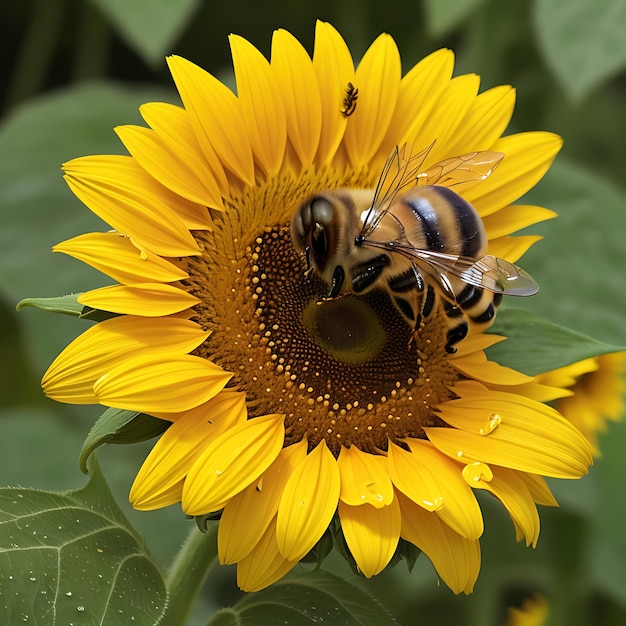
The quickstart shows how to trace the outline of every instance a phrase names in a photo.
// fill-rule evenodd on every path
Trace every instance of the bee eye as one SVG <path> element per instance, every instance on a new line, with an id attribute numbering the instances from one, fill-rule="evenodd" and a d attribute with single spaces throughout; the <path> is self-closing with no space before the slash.
<path id="1" fill-rule="evenodd" d="M 328 254 L 328 238 L 326 228 L 318 223 L 316 223 L 311 234 L 311 247 L 314 254 L 321 260 L 325 260 Z"/>

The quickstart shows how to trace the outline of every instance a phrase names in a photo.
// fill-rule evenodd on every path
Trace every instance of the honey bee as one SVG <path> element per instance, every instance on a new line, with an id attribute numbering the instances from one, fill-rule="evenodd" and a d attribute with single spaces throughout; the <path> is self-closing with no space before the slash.
<path id="1" fill-rule="evenodd" d="M 486 254 L 487 238 L 483 223 L 475 208 L 451 188 L 457 185 L 469 186 L 488 178 L 504 157 L 502 153 L 490 151 L 468 153 L 445 160 L 425 170 L 421 168 L 432 146 L 411 157 L 406 145 L 396 148 L 385 164 L 375 190 L 337 189 L 318 194 L 306 200 L 294 213 L 291 225 L 291 236 L 295 248 L 306 255 L 307 272 L 314 271 L 329 286 L 328 299 L 349 293 L 362 294 L 379 287 L 386 289 L 396 307 L 412 329 L 417 330 L 422 322 L 432 312 L 438 297 L 442 300 L 448 319 L 446 351 L 456 353 L 455 345 L 467 335 L 470 325 L 484 328 L 491 324 L 502 295 L 531 296 L 539 290 L 537 284 L 523 269 L 503 259 Z"/>

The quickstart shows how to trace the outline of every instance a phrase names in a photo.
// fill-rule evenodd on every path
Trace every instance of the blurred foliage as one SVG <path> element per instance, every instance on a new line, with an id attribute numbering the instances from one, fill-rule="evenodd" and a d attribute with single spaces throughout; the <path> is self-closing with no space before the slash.
<path id="1" fill-rule="evenodd" d="M 85 154 L 123 152 L 112 130 L 115 125 L 139 122 L 138 105 L 149 100 L 178 101 L 162 57 L 171 53 L 181 54 L 227 81 L 232 76 L 227 35 L 235 31 L 269 55 L 271 32 L 285 27 L 312 50 L 315 18 L 330 21 L 344 36 L 357 60 L 380 31 L 390 32 L 398 43 L 406 70 L 435 48 L 450 47 L 457 53 L 456 72 L 478 72 L 484 89 L 500 84 L 514 84 L 519 98 L 510 131 L 545 129 L 561 134 L 566 142 L 555 167 L 525 200 L 555 209 L 562 217 L 530 229 L 546 237 L 525 256 L 524 265 L 539 281 L 543 290 L 524 307 L 610 344 L 626 345 L 626 290 L 624 286 L 626 203 L 624 111 L 626 107 L 626 3 L 622 0 L 418 0 L 320 0 L 315 3 L 239 1 L 219 3 L 199 0 L 29 0 L 0 6 L 0 51 L 5 60 L 0 96 L 3 117 L 0 127 L 0 417 L 4 429 L 0 444 L 1 482 L 53 489 L 76 487 L 82 482 L 77 462 L 82 443 L 98 413 L 91 407 L 59 407 L 41 396 L 39 376 L 64 345 L 90 323 L 31 309 L 15 314 L 14 305 L 24 297 L 61 295 L 105 284 L 104 278 L 80 263 L 49 252 L 53 243 L 104 226 L 66 190 L 58 169 L 63 161 Z M 483 567 L 474 595 L 456 598 L 438 582 L 425 558 L 419 559 L 411 576 L 400 566 L 360 585 L 383 601 L 401 624 L 438 622 L 485 626 L 502 624 L 507 606 L 538 590 L 550 600 L 552 625 L 626 624 L 626 481 L 626 424 L 614 424 L 602 441 L 603 456 L 585 480 L 553 486 L 563 508 L 542 512 L 543 532 L 536 551 L 515 543 L 511 521 L 488 499 L 482 499 L 486 520 Z M 124 511 L 145 536 L 158 561 L 167 565 L 189 528 L 177 509 L 141 514 L 123 505 Z M 118 502 L 122 503 L 147 446 L 109 446 L 99 455 Z M 203 624 L 210 612 L 238 599 L 231 567 L 213 571 L 196 620 Z M 333 570 L 349 578 L 347 566 L 338 562 Z"/>

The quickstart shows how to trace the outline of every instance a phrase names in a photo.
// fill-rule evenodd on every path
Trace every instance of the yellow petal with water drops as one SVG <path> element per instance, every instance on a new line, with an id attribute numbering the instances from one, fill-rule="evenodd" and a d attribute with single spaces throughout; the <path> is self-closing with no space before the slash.
<path id="1" fill-rule="evenodd" d="M 125 360 L 101 376 L 94 384 L 94 390 L 100 404 L 111 407 L 149 413 L 161 411 L 180 412 L 194 408 L 211 399 L 221 391 L 232 375 L 206 359 L 190 355 L 156 354 L 143 355 Z"/>
<path id="2" fill-rule="evenodd" d="M 276 79 L 268 61 L 253 45 L 243 38 L 235 35 L 230 35 L 229 39 L 233 61 L 239 103 L 255 159 L 267 176 L 277 175 L 284 158 L 287 139 L 287 125 L 285 109 Z"/>
<path id="3" fill-rule="evenodd" d="M 473 493 L 462 478 L 460 469 L 448 460 L 427 441 L 407 439 L 411 452 L 405 450 L 394 444 L 389 444 L 389 473 L 395 487 L 425 510 L 437 512 L 445 522 L 465 537 L 473 539 L 479 537 L 483 531 L 483 521 L 480 509 Z"/>
<path id="4" fill-rule="evenodd" d="M 162 506 L 161 502 L 176 493 L 177 498 L 174 502 L 181 502 L 184 480 L 198 458 L 214 440 L 246 419 L 245 394 L 233 391 L 222 391 L 212 399 L 198 407 L 180 415 L 176 421 L 166 430 L 154 446 L 139 471 L 131 488 L 129 499 L 134 508 L 141 510 L 153 510 Z"/>
<path id="5" fill-rule="evenodd" d="M 179 154 L 171 152 L 168 144 L 155 131 L 137 126 L 128 125 L 115 127 L 115 131 L 127 149 L 140 166 L 154 178 L 173 192 L 192 202 L 216 209 L 223 210 L 224 206 L 217 181 L 210 168 L 192 169 L 191 164 L 181 158 Z"/>
<path id="6" fill-rule="evenodd" d="M 400 87 L 401 73 L 401 64 L 398 49 L 393 39 L 387 34 L 382 34 L 372 44 L 364 55 L 356 70 L 353 83 L 358 90 L 358 98 L 354 112 L 348 118 L 348 122 L 345 132 L 344 141 L 352 167 L 356 170 L 367 164 L 377 152 L 387 133 L 395 108 Z"/>
<path id="7" fill-rule="evenodd" d="M 285 487 L 279 506 L 277 517 L 277 540 L 280 553 L 288 560 L 300 559 L 310 551 L 328 527 L 337 508 L 340 490 L 340 477 L 337 462 L 323 439 L 294 470 Z"/>
<path id="8" fill-rule="evenodd" d="M 545 506 L 558 507 L 559 505 L 546 482 L 541 476 L 521 472 L 518 474 L 529 490 L 534 501 L 538 504 Z"/>
<path id="9" fill-rule="evenodd" d="M 456 76 L 446 85 L 431 113 L 426 120 L 417 119 L 407 132 L 407 138 L 415 153 L 433 145 L 424 162 L 424 169 L 443 160 L 457 155 L 450 154 L 447 149 L 448 144 L 454 140 L 455 134 L 473 103 L 478 92 L 480 81 L 479 77 L 473 74 Z"/>
<path id="10" fill-rule="evenodd" d="M 187 60 L 175 55 L 167 58 L 169 68 L 185 108 L 188 113 L 199 144 L 209 165 L 218 160 L 245 184 L 253 186 L 255 181 L 253 155 L 238 99 L 232 91 L 214 76 Z"/>
<path id="11" fill-rule="evenodd" d="M 109 231 L 83 234 L 53 246 L 53 251 L 63 253 L 78 259 L 104 273 L 119 282 L 125 284 L 155 282 L 172 282 L 181 280 L 188 277 L 187 272 L 165 259 L 149 251 L 140 252 L 130 239 L 118 233 Z"/>
<path id="12" fill-rule="evenodd" d="M 539 515 L 534 501 L 529 490 L 521 478 L 520 472 L 500 467 L 491 467 L 488 475 L 481 469 L 482 463 L 474 463 L 466 466 L 463 470 L 463 476 L 471 487 L 485 490 L 493 494 L 503 505 L 507 510 L 517 530 L 522 535 L 516 539 L 524 538 L 527 546 L 535 547 L 539 537 L 540 525 Z"/>
<path id="13" fill-rule="evenodd" d="M 237 425 L 214 440 L 197 460 L 188 474 L 183 492 L 182 506 L 187 515 L 200 515 L 220 510 L 236 495 L 259 478 L 275 460 L 283 446 L 284 438 L 284 415 L 271 414 L 247 420 Z"/>
<path id="14" fill-rule="evenodd" d="M 342 501 L 339 502 L 339 515 L 343 534 L 349 549 L 360 571 L 365 577 L 369 578 L 381 572 L 387 565 L 393 556 L 397 547 L 400 535 L 401 525 L 401 515 L 399 505 L 395 497 L 390 504 L 377 509 L 369 504 L 363 504 L 359 506 L 351 506 Z"/>
<path id="15" fill-rule="evenodd" d="M 461 536 L 453 530 L 438 517 L 436 513 L 428 512 L 403 495 L 398 494 L 402 517 L 401 537 L 418 547 L 430 559 L 438 574 L 454 593 L 463 593 L 468 594 L 472 592 L 480 570 L 480 545 L 477 539 L 470 540 Z"/>
<path id="16" fill-rule="evenodd" d="M 181 312 L 199 303 L 199 299 L 183 290 L 172 285 L 157 283 L 140 283 L 132 285 L 113 285 L 89 291 L 80 295 L 77 299 L 80 304 L 96 309 L 115 313 L 151 317 L 159 317 Z"/>
<path id="17" fill-rule="evenodd" d="M 535 185 L 547 171 L 562 145 L 563 141 L 558 135 L 546 132 L 526 132 L 503 137 L 494 143 L 491 150 L 502 152 L 506 155 L 490 177 L 465 192 L 464 196 L 477 210 L 481 216 L 485 216 L 513 203 Z"/>
<path id="18" fill-rule="evenodd" d="M 502 237 L 489 241 L 488 253 L 494 256 L 505 259 L 511 262 L 515 263 L 529 250 L 531 246 L 543 238 L 540 236 L 524 235 L 526 236 Z"/>
<path id="19" fill-rule="evenodd" d="M 188 202 L 171 192 L 145 172 L 131 157 L 119 156 L 93 156 L 76 159 L 64 164 L 65 178 L 72 192 L 97 215 L 116 230 L 131 237 L 139 246 L 162 256 L 176 257 L 198 254 L 199 248 L 188 229 L 176 213 L 176 206 Z"/>
<path id="20" fill-rule="evenodd" d="M 278 91 L 282 96 L 287 125 L 287 136 L 302 165 L 307 166 L 313 163 L 319 145 L 322 123 L 322 106 L 319 87 L 312 63 L 305 49 L 295 37 L 283 29 L 275 31 L 272 39 L 271 66 L 278 87 Z"/>
<path id="21" fill-rule="evenodd" d="M 505 85 L 495 87 L 477 95 L 446 146 L 449 155 L 459 155 L 482 150 L 489 150 L 494 143 L 498 140 L 506 129 L 512 116 L 515 103 L 515 90 L 511 86 Z"/>
<path id="22" fill-rule="evenodd" d="M 483 401 L 479 399 L 461 399 L 457 407 L 464 409 L 464 416 L 462 420 L 448 411 L 447 404 L 441 405 L 441 417 L 447 422 L 453 424 L 487 423 L 492 415 L 497 414 L 502 422 L 487 435 L 478 434 L 475 429 L 468 429 L 428 427 L 424 429 L 430 441 L 440 450 L 452 458 L 465 463 L 478 461 L 551 477 L 564 478 L 577 478 L 585 474 L 592 463 L 591 449 L 585 438 L 553 409 L 535 401 L 527 400 L 515 395 L 492 391 Z M 515 400 L 510 400 L 501 396 L 509 396 Z"/>
<path id="23" fill-rule="evenodd" d="M 209 149 L 211 160 L 207 160 L 201 147 L 191 120 L 191 114 L 183 108 L 172 104 L 159 102 L 153 102 L 140 105 L 140 112 L 143 118 L 165 143 L 170 153 L 176 155 L 187 164 L 189 168 L 197 172 L 203 172 L 209 168 L 213 178 L 217 181 L 219 189 L 224 196 L 229 190 L 229 183 L 221 161 L 217 159 L 215 151 Z"/>
<path id="24" fill-rule="evenodd" d="M 355 506 L 366 504 L 379 508 L 390 505 L 394 498 L 393 486 L 387 470 L 387 459 L 380 455 L 363 452 L 354 445 L 349 448 L 342 447 L 337 461 L 341 479 L 340 499 L 348 505 Z"/>
<path id="25" fill-rule="evenodd" d="M 267 528 L 275 517 L 285 485 L 297 465 L 304 460 L 307 453 L 307 441 L 302 439 L 299 443 L 283 448 L 272 464 L 261 477 L 232 498 L 225 506 L 220 519 L 218 534 L 218 551 L 220 562 L 224 564 L 236 563 L 250 553 L 261 539 Z"/>
<path id="26" fill-rule="evenodd" d="M 288 560 L 284 558 L 278 548 L 276 537 L 276 520 L 273 519 L 262 538 L 252 551 L 237 564 L 237 584 L 242 591 L 251 592 L 259 591 L 280 579 L 292 569 L 299 561 L 298 559 Z"/>
<path id="27" fill-rule="evenodd" d="M 499 237 L 505 236 L 532 225 L 557 217 L 555 212 L 539 206 L 527 205 L 510 205 L 483 218 L 483 223 L 489 240 L 493 240 Z"/>
<path id="28" fill-rule="evenodd" d="M 345 42 L 336 29 L 326 22 L 317 21 L 313 59 L 313 69 L 317 78 L 317 83 L 320 91 L 321 101 L 322 124 L 316 163 L 320 167 L 327 165 L 332 161 L 343 138 L 348 118 L 341 114 L 342 105 L 348 84 L 354 82 L 354 66 L 350 52 Z"/>
<path id="29" fill-rule="evenodd" d="M 401 146 L 408 138 L 407 133 L 411 127 L 414 133 L 429 117 L 433 108 L 437 105 L 439 96 L 451 79 L 454 63 L 454 53 L 447 49 L 440 49 L 427 56 L 411 69 L 401 80 L 396 107 L 389 125 L 388 133 L 379 150 L 379 158 L 384 161 L 392 152 L 396 145 Z"/>
<path id="30" fill-rule="evenodd" d="M 56 400 L 71 403 L 98 403 L 93 387 L 95 381 L 103 374 L 121 361 L 143 354 L 186 354 L 202 343 L 209 334 L 191 321 L 172 318 L 162 319 L 144 319 L 132 316 L 120 316 L 102 322 L 90 328 L 68 345 L 56 358 L 43 376 L 42 383 L 46 395 Z"/>
<path id="31" fill-rule="evenodd" d="M 487 383 L 514 385 L 531 382 L 533 378 L 510 368 L 501 365 L 493 361 L 489 361 L 483 352 L 474 352 L 470 354 L 463 354 L 460 348 L 458 353 L 450 356 L 449 361 L 454 367 L 471 378 Z"/>

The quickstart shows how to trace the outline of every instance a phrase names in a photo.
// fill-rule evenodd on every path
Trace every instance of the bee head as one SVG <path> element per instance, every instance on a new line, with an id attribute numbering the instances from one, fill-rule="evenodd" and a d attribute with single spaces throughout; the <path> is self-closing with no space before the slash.
<path id="1" fill-rule="evenodd" d="M 306 252 L 308 263 L 314 267 L 319 273 L 323 274 L 329 259 L 336 253 L 336 236 L 339 216 L 338 205 L 325 195 L 317 195 L 304 202 L 293 216 L 291 227 L 292 240 L 297 250 Z"/>

